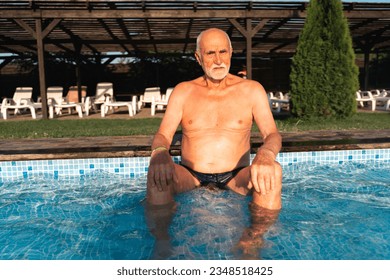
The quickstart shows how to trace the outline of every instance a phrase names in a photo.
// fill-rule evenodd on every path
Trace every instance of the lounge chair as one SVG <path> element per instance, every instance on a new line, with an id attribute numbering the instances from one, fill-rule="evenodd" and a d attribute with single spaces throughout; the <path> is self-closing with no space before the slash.
<path id="1" fill-rule="evenodd" d="M 85 104 L 85 113 L 88 117 L 89 111 L 92 110 L 96 112 L 100 109 L 101 105 L 111 98 L 113 98 L 113 84 L 110 82 L 102 82 L 97 84 L 95 96 L 93 97 L 86 97 Z"/>
<path id="2" fill-rule="evenodd" d="M 162 99 L 160 89 L 160 87 L 150 87 L 145 89 L 144 94 L 140 96 L 140 100 L 138 102 L 138 107 L 137 105 L 138 110 L 142 110 L 141 109 L 144 105 L 148 103 L 152 103 L 153 99 L 155 101 L 159 101 Z"/>
<path id="3" fill-rule="evenodd" d="M 101 105 L 101 116 L 104 117 L 108 112 L 110 110 L 115 113 L 115 109 L 119 107 L 126 107 L 128 108 L 129 116 L 134 116 L 137 112 L 137 96 L 133 96 L 131 101 L 116 101 L 114 97 L 110 97 L 106 98 L 105 102 Z"/>
<path id="4" fill-rule="evenodd" d="M 33 87 L 17 87 L 13 96 L 13 98 L 7 98 L 3 99 L 1 106 L 1 113 L 4 119 L 8 118 L 8 109 L 14 110 L 14 115 L 18 114 L 22 110 L 30 110 L 31 115 L 33 119 L 36 119 L 36 110 L 42 107 L 42 103 L 34 103 L 32 100 L 32 93 Z"/>
<path id="5" fill-rule="evenodd" d="M 387 97 L 377 97 L 375 98 L 376 102 L 376 110 L 386 110 L 386 111 L 390 110 L 390 96 L 385 96 Z"/>
<path id="6" fill-rule="evenodd" d="M 82 107 L 80 103 L 70 102 L 67 101 L 66 98 L 63 98 L 63 87 L 60 87 L 55 86 L 51 87 L 48 87 L 47 92 L 47 96 L 49 111 L 49 118 L 54 118 L 54 112 L 57 116 L 62 114 L 62 109 L 76 109 L 80 118 L 84 117 L 83 116 Z"/>
<path id="7" fill-rule="evenodd" d="M 168 104 L 169 98 L 174 88 L 173 87 L 166 89 L 166 93 L 161 96 L 161 100 L 160 101 L 152 100 L 151 107 L 151 115 L 155 115 L 156 108 L 158 110 L 163 110 Z"/>
<path id="8" fill-rule="evenodd" d="M 272 112 L 279 113 L 281 112 L 282 108 L 289 109 L 290 100 L 289 95 L 288 93 L 284 94 L 280 91 L 275 93 L 271 92 L 267 93 L 268 98 L 271 109 Z"/>
<path id="9" fill-rule="evenodd" d="M 363 108 L 366 102 L 367 103 L 371 103 L 371 110 L 374 111 L 375 111 L 376 107 L 376 100 L 375 98 L 370 91 L 362 91 L 358 90 L 356 93 L 356 100 L 361 107 Z"/>

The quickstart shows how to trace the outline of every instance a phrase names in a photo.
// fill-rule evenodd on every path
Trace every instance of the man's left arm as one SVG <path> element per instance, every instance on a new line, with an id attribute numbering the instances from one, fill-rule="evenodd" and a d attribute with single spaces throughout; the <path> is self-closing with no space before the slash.
<path id="1" fill-rule="evenodd" d="M 266 194 L 275 188 L 276 177 L 275 173 L 276 157 L 281 149 L 282 143 L 282 139 L 280 134 L 278 131 L 271 111 L 266 93 L 262 86 L 260 84 L 259 88 L 255 89 L 253 113 L 254 118 L 257 125 L 263 138 L 263 144 L 259 149 L 251 165 L 251 182 L 256 191 L 262 194 Z"/>

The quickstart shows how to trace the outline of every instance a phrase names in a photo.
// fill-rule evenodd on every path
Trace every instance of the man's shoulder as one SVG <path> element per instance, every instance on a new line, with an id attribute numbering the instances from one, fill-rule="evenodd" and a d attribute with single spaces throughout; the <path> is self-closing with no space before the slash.
<path id="1" fill-rule="evenodd" d="M 193 80 L 186 81 L 180 82 L 180 83 L 176 85 L 175 90 L 178 91 L 182 91 L 187 92 L 194 88 L 195 87 L 201 85 L 203 79 L 204 78 L 200 77 Z"/>
<path id="2" fill-rule="evenodd" d="M 251 93 L 258 91 L 264 91 L 264 89 L 262 85 L 257 81 L 248 79 L 244 79 L 240 77 L 232 75 L 231 81 L 232 79 L 232 85 L 234 85 L 238 87 L 244 91 L 248 91 L 246 92 Z"/>

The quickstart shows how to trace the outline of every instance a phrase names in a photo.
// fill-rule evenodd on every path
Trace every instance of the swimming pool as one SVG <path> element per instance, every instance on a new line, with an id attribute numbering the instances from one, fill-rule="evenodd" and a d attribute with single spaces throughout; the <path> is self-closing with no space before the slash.
<path id="1" fill-rule="evenodd" d="M 0 162 L 0 245 L 0 259 L 6 260 L 19 259 L 90 259 L 94 260 L 129 259 L 154 259 L 156 241 L 146 226 L 144 202 L 148 158 L 106 158 L 102 159 L 84 159 Z M 263 236 L 264 242 L 258 247 L 253 247 L 251 257 L 265 259 L 294 259 L 298 260 L 317 259 L 341 259 L 386 260 L 390 258 L 390 149 L 288 153 L 278 154 L 278 161 L 283 165 L 283 208 L 277 219 Z M 203 188 L 177 196 L 178 207 L 172 219 L 169 229 L 171 241 L 166 259 L 242 259 L 244 254 L 238 245 L 244 231 L 252 224 L 247 202 L 251 199 L 229 192 L 208 190 Z"/>

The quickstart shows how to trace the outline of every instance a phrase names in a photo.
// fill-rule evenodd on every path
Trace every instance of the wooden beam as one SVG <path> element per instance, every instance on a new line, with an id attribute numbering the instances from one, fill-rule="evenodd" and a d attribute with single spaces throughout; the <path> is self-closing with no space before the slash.
<path id="1" fill-rule="evenodd" d="M 271 19 L 290 18 L 305 18 L 307 15 L 306 10 L 294 9 L 265 9 L 237 10 L 218 9 L 218 7 L 209 9 L 183 10 L 178 11 L 176 10 L 154 10 L 130 9 L 100 10 L 52 9 L 23 10 L 19 9 L 8 9 L 0 10 L 0 18 L 9 18 L 24 19 L 39 18 L 62 19 L 82 19 L 99 18 L 103 19 L 110 18 L 134 18 L 138 19 L 181 18 L 237 18 L 267 18 Z M 344 11 L 344 15 L 348 18 L 370 18 L 374 19 L 383 18 L 390 18 L 390 10 L 352 10 L 350 11 Z"/>
<path id="2" fill-rule="evenodd" d="M 23 20 L 19 19 L 14 19 L 14 21 L 24 29 L 31 34 L 31 36 L 35 38 L 36 40 L 37 36 L 36 31 L 32 28 L 26 23 Z M 49 24 L 43 31 L 42 29 L 42 38 L 45 38 L 57 25 L 61 20 L 62 19 L 53 19 Z"/>
<path id="3" fill-rule="evenodd" d="M 262 19 L 253 29 L 252 26 L 252 19 L 247 17 L 246 22 L 246 28 L 245 28 L 235 19 L 229 19 L 229 20 L 245 38 L 246 40 L 246 62 L 247 78 L 250 79 L 252 78 L 252 38 L 256 35 L 258 31 L 262 29 L 268 21 L 268 19 Z"/>
<path id="4" fill-rule="evenodd" d="M 216 9 L 179 10 L 145 10 L 145 11 L 134 9 L 128 10 L 124 9 L 120 10 L 67 10 L 63 9 L 31 10 L 0 10 L 0 18 L 11 18 L 28 19 L 35 18 L 68 19 L 85 19 L 98 18 L 105 19 L 109 18 L 113 19 L 122 18 L 148 19 L 175 18 L 179 19 L 188 18 L 201 18 L 205 19 L 214 18 L 276 18 L 295 17 L 302 18 L 306 17 L 306 12 L 299 10 L 284 10 L 278 9 L 274 10 L 270 9 L 262 10 L 231 10 L 214 8 Z M 367 16 L 364 11 L 364 18 L 375 18 L 382 17 L 385 15 L 390 15 L 390 11 L 384 11 L 380 14 L 371 15 L 368 10 Z M 349 12 L 350 16 L 356 12 L 352 12 Z M 357 18 L 362 17 L 363 13 L 362 13 Z"/>
<path id="5" fill-rule="evenodd" d="M 1 49 L 8 53 L 17 54 L 19 56 L 23 55 L 23 53 L 15 50 L 11 48 L 7 47 L 2 44 L 0 45 L 0 49 Z"/>
<path id="6" fill-rule="evenodd" d="M 72 45 L 74 41 L 82 41 L 80 37 L 74 34 L 74 33 L 63 26 L 62 25 L 58 25 L 59 29 L 60 29 L 67 34 L 70 38 L 70 40 L 62 42 L 65 43 L 72 43 Z M 97 52 L 97 50 L 84 40 L 83 43 L 83 45 L 87 47 L 93 52 Z"/>
<path id="7" fill-rule="evenodd" d="M 55 19 L 51 21 L 47 27 L 43 30 L 42 34 L 42 38 L 43 38 L 47 37 L 54 28 L 60 23 L 62 19 Z"/>
<path id="8" fill-rule="evenodd" d="M 4 59 L 0 64 L 0 69 L 1 69 L 11 62 L 13 59 L 14 58 L 12 58 L 6 57 L 8 58 L 4 58 Z"/>
<path id="9" fill-rule="evenodd" d="M 136 44 L 134 44 L 132 36 L 129 34 L 128 30 L 125 25 L 123 19 L 117 19 L 117 22 L 123 33 L 126 38 L 130 41 L 132 46 L 135 51 L 139 51 L 139 50 Z"/>
<path id="10" fill-rule="evenodd" d="M 32 37 L 36 39 L 36 35 L 37 37 L 35 30 L 32 28 L 26 23 L 22 20 L 18 19 L 14 19 L 14 21 L 30 34 Z"/>
<path id="11" fill-rule="evenodd" d="M 189 22 L 186 33 L 185 41 L 183 49 L 183 53 L 185 53 L 187 49 L 188 45 L 188 43 L 190 40 L 190 34 L 193 22 L 193 19 L 190 19 Z M 196 7 L 195 4 L 194 7 Z"/>
<path id="12" fill-rule="evenodd" d="M 115 35 L 111 30 L 108 25 L 107 25 L 103 19 L 98 19 L 98 21 L 113 40 L 118 40 L 118 37 L 116 36 Z M 120 44 L 120 45 L 123 49 L 126 52 L 130 53 L 130 52 L 127 47 L 123 44 Z"/>
<path id="13" fill-rule="evenodd" d="M 154 42 L 154 40 L 151 30 L 150 26 L 149 21 L 148 19 L 145 19 L 145 24 L 146 22 L 147 29 L 149 36 L 149 40 L 150 42 Z M 153 43 L 153 45 L 155 53 L 158 53 L 158 51 L 157 47 L 155 43 Z"/>

